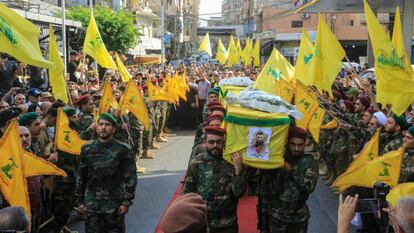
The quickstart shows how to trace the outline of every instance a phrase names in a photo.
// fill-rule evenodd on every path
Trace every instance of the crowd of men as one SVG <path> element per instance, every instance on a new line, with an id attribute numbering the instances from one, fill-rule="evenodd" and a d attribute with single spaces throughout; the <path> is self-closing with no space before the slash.
<path id="1" fill-rule="evenodd" d="M 4 133 L 12 119 L 17 118 L 20 125 L 19 131 L 23 148 L 56 165 L 67 173 L 66 177 L 37 176 L 27 178 L 31 208 L 31 232 L 39 232 L 40 225 L 53 217 L 53 221 L 48 226 L 52 232 L 70 232 L 66 225 L 74 209 L 85 218 L 86 232 L 125 232 L 124 217 L 132 203 L 137 183 L 137 172 L 144 172 L 144 168 L 139 164 L 139 159 L 152 159 L 156 155 L 149 149 L 158 149 L 160 143 L 169 141 L 167 123 L 184 128 L 197 129 L 182 192 L 199 194 L 206 207 L 206 226 L 199 227 L 197 231 L 181 231 L 174 229 L 175 225 L 164 228 L 165 233 L 174 232 L 199 232 L 226 233 L 238 232 L 237 215 L 237 202 L 247 191 L 251 195 L 258 195 L 257 213 L 258 217 L 258 229 L 263 233 L 307 232 L 310 213 L 306 201 L 315 188 L 320 176 L 329 185 L 343 173 L 375 132 L 380 129 L 380 155 L 404 146 L 406 148 L 401 169 L 400 183 L 414 182 L 414 106 L 409 108 L 403 116 L 397 116 L 391 112 L 389 107 L 375 103 L 375 79 L 368 79 L 357 85 L 352 74 L 341 71 L 333 86 L 333 98 L 320 96 L 319 101 L 328 111 L 323 123 L 339 118 L 341 123 L 334 129 L 322 129 L 320 144 L 315 143 L 310 135 L 303 129 L 295 126 L 292 118 L 284 156 L 285 164 L 281 168 L 269 170 L 252 169 L 243 165 L 241 153 L 234 153 L 231 164 L 222 159 L 226 140 L 226 131 L 221 127 L 227 111 L 219 101 L 220 91 L 217 86 L 220 80 L 232 77 L 248 77 L 254 81 L 261 68 L 226 67 L 211 63 L 173 66 L 159 67 L 132 66 L 128 68 L 146 103 L 151 123 L 149 129 L 144 129 L 143 125 L 132 113 L 122 116 L 115 110 L 100 115 L 96 122 L 93 113 L 99 106 L 102 95 L 102 80 L 109 80 L 115 97 L 119 101 L 126 87 L 117 73 L 102 69 L 97 72 L 93 70 L 94 66 L 82 55 L 72 50 L 69 61 L 67 86 L 71 101 L 67 105 L 53 97 L 45 69 L 25 65 L 4 54 L 0 54 L 0 134 Z M 180 75 L 185 71 L 190 89 L 187 93 L 187 101 L 174 105 L 166 101 L 149 101 L 147 85 L 149 81 L 156 86 L 162 87 L 167 76 L 173 76 L 176 69 Z M 70 127 L 78 133 L 82 139 L 91 141 L 82 148 L 80 156 L 58 150 L 54 144 L 56 118 L 59 107 L 63 109 L 70 122 Z M 364 216 L 363 232 L 381 232 L 372 216 Z M 355 187 L 346 192 L 366 197 L 372 197 L 372 190 Z M 413 216 L 407 218 L 402 232 L 413 232 Z M 9 204 L 2 198 L 1 209 Z M 413 206 L 413 201 L 407 200 L 408 205 Z"/>

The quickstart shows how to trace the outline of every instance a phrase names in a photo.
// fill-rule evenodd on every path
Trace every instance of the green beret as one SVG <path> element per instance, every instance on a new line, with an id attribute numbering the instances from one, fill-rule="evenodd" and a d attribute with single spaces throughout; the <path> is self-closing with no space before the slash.
<path id="1" fill-rule="evenodd" d="M 117 126 L 117 121 L 115 117 L 111 114 L 107 113 L 101 113 L 99 117 L 99 120 L 102 119 L 109 121 L 113 126 Z"/>
<path id="2" fill-rule="evenodd" d="M 29 125 L 35 120 L 39 118 L 41 116 L 38 113 L 34 112 L 28 112 L 24 114 L 20 117 L 19 121 L 19 125 L 23 126 L 28 125 Z"/>
<path id="3" fill-rule="evenodd" d="M 76 114 L 76 110 L 75 108 L 67 107 L 63 109 L 63 110 L 69 118 L 70 117 L 71 117 Z"/>
<path id="4" fill-rule="evenodd" d="M 394 114 L 392 116 L 396 123 L 400 126 L 402 130 L 406 130 L 409 126 L 404 115 L 396 116 L 398 115 Z"/>
<path id="5" fill-rule="evenodd" d="M 353 95 L 358 95 L 359 93 L 359 91 L 357 89 L 353 88 L 349 89 L 346 93 L 346 94 Z"/>
<path id="6" fill-rule="evenodd" d="M 219 94 L 219 90 L 216 88 L 212 88 L 208 90 L 208 95 L 213 94 L 219 95 L 217 94 Z"/>
<path id="7" fill-rule="evenodd" d="M 414 126 L 410 126 L 412 127 L 408 128 L 408 130 L 407 130 L 410 135 L 414 137 Z"/>

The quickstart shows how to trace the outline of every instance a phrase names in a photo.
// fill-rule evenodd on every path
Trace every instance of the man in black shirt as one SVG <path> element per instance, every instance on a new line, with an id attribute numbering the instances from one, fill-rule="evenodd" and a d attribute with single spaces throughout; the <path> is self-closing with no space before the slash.
<path id="1" fill-rule="evenodd" d="M 69 63 L 67 68 L 69 76 L 69 80 L 75 83 L 79 83 L 78 82 L 79 76 L 78 78 L 75 74 L 78 70 L 78 56 L 79 56 L 77 52 L 75 51 L 71 51 L 70 54 Z"/>
<path id="2" fill-rule="evenodd" d="M 16 63 L 16 62 L 7 59 L 7 58 L 4 53 L 0 53 L 0 96 L 2 96 L 6 94 L 12 86 L 13 80 L 18 77 L 17 76 L 18 72 L 18 67 Z"/>

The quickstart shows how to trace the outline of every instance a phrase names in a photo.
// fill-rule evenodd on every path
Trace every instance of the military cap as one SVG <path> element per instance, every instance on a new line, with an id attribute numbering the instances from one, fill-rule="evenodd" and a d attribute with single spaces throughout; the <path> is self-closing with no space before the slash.
<path id="1" fill-rule="evenodd" d="M 354 106 L 353 107 L 353 102 L 349 100 L 344 100 L 344 102 L 343 102 L 346 107 L 352 112 L 353 112 Z"/>
<path id="2" fill-rule="evenodd" d="M 371 115 L 374 115 L 375 111 L 376 113 L 375 109 L 371 108 L 369 108 L 365 111 L 369 112 Z"/>
<path id="3" fill-rule="evenodd" d="M 299 138 L 305 140 L 306 140 L 307 134 L 307 132 L 303 129 L 299 127 L 293 126 L 289 128 L 289 138 Z"/>
<path id="4" fill-rule="evenodd" d="M 210 88 L 208 91 L 208 95 L 213 94 L 219 95 L 217 94 L 219 94 L 219 90 L 216 88 Z"/>
<path id="5" fill-rule="evenodd" d="M 101 113 L 99 117 L 99 120 L 103 119 L 109 121 L 113 126 L 117 126 L 117 121 L 115 117 L 111 114 L 107 113 Z"/>
<path id="6" fill-rule="evenodd" d="M 392 118 L 393 116 L 394 121 L 400 126 L 402 130 L 406 130 L 409 126 L 404 115 L 398 116 L 397 115 L 393 113 Z"/>
<path id="7" fill-rule="evenodd" d="M 19 124 L 22 126 L 29 125 L 35 120 L 39 118 L 41 116 L 38 113 L 34 112 L 28 112 L 24 114 L 20 117 L 19 122 Z"/>
<path id="8" fill-rule="evenodd" d="M 359 93 L 359 91 L 357 89 L 353 88 L 349 89 L 346 93 L 346 94 L 353 95 L 358 95 Z"/>
<path id="9" fill-rule="evenodd" d="M 70 117 L 76 114 L 76 110 L 75 108 L 67 107 L 63 109 L 63 110 L 66 114 L 69 118 Z"/>
<path id="10" fill-rule="evenodd" d="M 224 136 L 226 133 L 225 129 L 224 129 L 220 127 L 210 126 L 208 126 L 203 129 L 205 129 L 205 133 L 206 135 L 210 134 L 211 135 Z"/>
<path id="11" fill-rule="evenodd" d="M 224 119 L 224 117 L 222 115 L 218 114 L 212 114 L 208 116 L 206 120 L 206 122 L 207 124 L 213 120 L 218 120 L 223 121 Z"/>
<path id="12" fill-rule="evenodd" d="M 370 102 L 368 98 L 364 96 L 360 97 L 358 99 L 365 107 L 367 110 L 370 106 Z"/>
<path id="13" fill-rule="evenodd" d="M 222 106 L 221 103 L 214 101 L 213 102 L 209 102 L 207 105 L 207 108 L 209 108 L 213 106 Z"/>
<path id="14" fill-rule="evenodd" d="M 90 99 L 90 95 L 89 94 L 85 94 L 85 95 L 80 96 L 77 102 L 78 105 L 83 105 L 88 103 Z"/>
<path id="15" fill-rule="evenodd" d="M 31 96 L 40 96 L 42 95 L 42 91 L 40 89 L 36 88 L 31 88 L 30 90 L 29 88 L 28 95 Z"/>
<path id="16" fill-rule="evenodd" d="M 215 105 L 211 107 L 208 109 L 212 112 L 213 111 L 217 111 L 215 110 L 220 111 L 221 111 L 225 114 L 226 113 L 226 109 L 221 105 Z"/>

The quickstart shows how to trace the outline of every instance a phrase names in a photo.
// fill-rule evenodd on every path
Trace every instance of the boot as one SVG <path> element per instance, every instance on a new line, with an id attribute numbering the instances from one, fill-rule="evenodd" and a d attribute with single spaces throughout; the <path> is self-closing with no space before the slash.
<path id="1" fill-rule="evenodd" d="M 161 132 L 161 136 L 164 138 L 167 138 L 168 136 L 168 134 L 167 133 Z"/>
<path id="2" fill-rule="evenodd" d="M 147 168 L 142 167 L 137 165 L 136 173 L 137 171 L 137 173 L 141 173 L 141 174 L 145 173 L 146 169 Z"/>
<path id="3" fill-rule="evenodd" d="M 142 155 L 141 159 L 152 159 L 154 158 L 155 154 L 148 151 L 149 150 L 144 150 Z"/>
<path id="4" fill-rule="evenodd" d="M 321 163 L 319 167 L 319 176 L 326 176 L 329 172 L 326 165 L 322 163 Z"/>
<path id="5" fill-rule="evenodd" d="M 168 140 L 164 138 L 160 135 L 158 135 L 155 140 L 158 142 L 168 142 Z"/>
<path id="6" fill-rule="evenodd" d="M 165 127 L 164 126 L 163 132 L 167 133 L 165 134 L 171 133 L 171 130 L 169 128 Z"/>
<path id="7" fill-rule="evenodd" d="M 159 145 L 154 143 L 154 141 L 153 141 L 149 148 L 150 149 L 158 149 L 161 147 Z"/>

